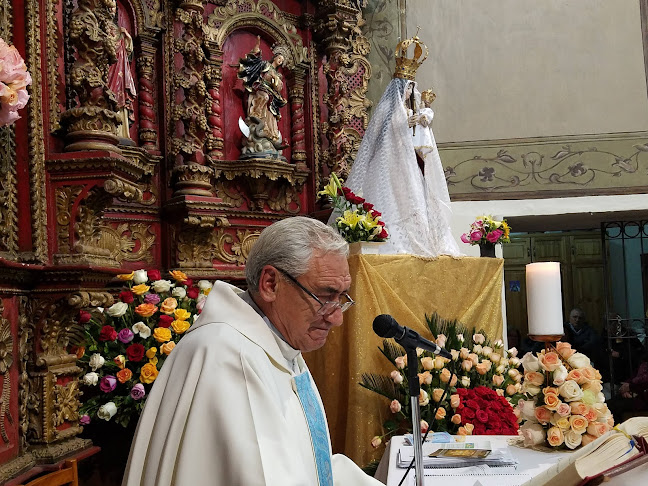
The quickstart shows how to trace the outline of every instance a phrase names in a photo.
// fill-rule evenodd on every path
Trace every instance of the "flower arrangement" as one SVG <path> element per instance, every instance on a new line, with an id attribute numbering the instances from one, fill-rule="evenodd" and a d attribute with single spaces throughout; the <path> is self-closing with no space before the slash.
<path id="1" fill-rule="evenodd" d="M 373 205 L 361 197 L 354 194 L 348 187 L 342 186 L 342 181 L 335 174 L 331 172 L 329 183 L 318 195 L 328 198 L 332 204 L 336 213 L 341 215 L 335 219 L 335 227 L 348 243 L 367 241 L 381 242 L 386 240 L 389 236 L 384 223 L 381 219 L 381 213 L 375 210 Z"/>
<path id="2" fill-rule="evenodd" d="M 461 435 L 469 435 L 476 430 L 484 434 L 517 433 L 517 421 L 512 404 L 521 398 L 521 374 L 517 369 L 520 363 L 516 349 L 504 350 L 500 339 L 492 343 L 483 333 L 471 330 L 456 321 L 447 321 L 434 314 L 426 319 L 433 341 L 451 352 L 452 360 L 440 357 L 423 350 L 417 350 L 418 360 L 417 364 L 420 392 L 421 429 L 424 433 L 434 420 L 433 431 L 444 431 Z M 383 423 L 383 434 L 372 438 L 372 446 L 378 447 L 384 438 L 394 434 L 403 434 L 411 432 L 411 407 L 408 392 L 408 365 L 405 350 L 390 340 L 384 340 L 380 351 L 395 367 L 389 376 L 372 373 L 363 373 L 360 385 L 385 397 L 389 402 L 390 417 Z M 490 428 L 481 419 L 491 419 L 485 404 L 491 402 L 499 404 L 492 409 L 502 418 Z M 448 393 L 444 399 L 444 390 L 449 384 Z M 456 375 L 452 377 L 451 368 L 456 369 Z M 432 415 L 438 403 L 438 410 Z"/>
<path id="3" fill-rule="evenodd" d="M 505 219 L 501 221 L 496 221 L 489 215 L 480 216 L 471 224 L 469 232 L 461 235 L 462 242 L 474 245 L 488 243 L 492 244 L 505 243 L 509 243 L 510 228 Z"/>
<path id="4" fill-rule="evenodd" d="M 0 126 L 6 126 L 10 125 L 19 118 L 18 110 L 24 108 L 29 98 L 26 87 L 31 84 L 32 80 L 24 61 L 15 47 L 7 44 L 4 40 L 0 38 Z"/>
<path id="5" fill-rule="evenodd" d="M 181 271 L 170 272 L 173 281 L 162 279 L 159 270 L 139 270 L 117 276 L 126 283 L 126 288 L 119 295 L 118 301 L 107 309 L 97 308 L 80 311 L 79 320 L 85 327 L 86 346 L 78 351 L 80 364 L 86 371 L 81 381 L 90 397 L 82 405 L 80 423 L 87 426 L 94 417 L 108 421 L 113 419 L 124 427 L 133 419 L 137 419 L 144 405 L 145 400 L 166 358 L 199 314 L 212 287 L 210 282 L 202 280 L 195 284 Z"/>
<path id="6" fill-rule="evenodd" d="M 602 392 L 601 374 L 591 366 L 589 358 L 573 349 L 569 343 L 558 342 L 554 348 L 537 353 L 527 353 L 521 360 L 524 371 L 522 391 L 526 397 L 517 403 L 516 413 L 523 424 L 520 429 L 526 447 L 547 444 L 553 448 L 573 449 L 589 443 L 605 433 L 614 426 L 613 416 L 604 402 L 605 398 Z"/>

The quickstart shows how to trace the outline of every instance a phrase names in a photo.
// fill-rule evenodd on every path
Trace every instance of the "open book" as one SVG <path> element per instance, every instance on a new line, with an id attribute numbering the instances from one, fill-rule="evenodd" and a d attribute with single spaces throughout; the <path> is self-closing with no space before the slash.
<path id="1" fill-rule="evenodd" d="M 577 486 L 583 484 L 587 484 L 590 479 L 612 471 L 616 468 L 630 468 L 633 463 L 640 460 L 647 452 L 645 448 L 645 440 L 648 436 L 648 417 L 635 417 L 627 421 L 603 435 L 596 440 L 566 456 L 557 463 L 531 480 L 525 483 L 524 486 L 537 486 L 558 484 L 562 486 Z"/>

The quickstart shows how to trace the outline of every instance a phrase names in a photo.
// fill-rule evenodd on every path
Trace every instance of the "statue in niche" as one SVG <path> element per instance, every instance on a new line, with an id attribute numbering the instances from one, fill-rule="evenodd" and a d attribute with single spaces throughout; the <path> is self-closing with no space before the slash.
<path id="1" fill-rule="evenodd" d="M 133 52 L 133 43 L 132 38 L 127 29 L 126 15 L 120 10 L 118 14 L 117 4 L 112 0 L 108 0 L 109 7 L 113 16 L 116 16 L 116 22 L 108 33 L 115 47 L 117 61 L 110 66 L 108 74 L 108 87 L 114 94 L 122 124 L 118 129 L 121 144 L 134 145 L 130 137 L 129 126 L 134 121 L 134 114 L 133 103 L 137 95 L 137 91 L 131 69 L 131 60 Z"/>
<path id="2" fill-rule="evenodd" d="M 238 78 L 242 79 L 247 94 L 245 122 L 239 118 L 239 126 L 244 136 L 241 159 L 258 158 L 264 158 L 286 160 L 281 151 L 288 146 L 284 142 L 278 127 L 278 122 L 281 118 L 280 109 L 286 105 L 287 101 L 281 94 L 283 86 L 283 77 L 278 69 L 288 61 L 289 51 L 285 46 L 273 46 L 273 57 L 271 61 L 263 61 L 260 46 L 260 36 L 258 36 L 256 45 L 239 63 Z"/>

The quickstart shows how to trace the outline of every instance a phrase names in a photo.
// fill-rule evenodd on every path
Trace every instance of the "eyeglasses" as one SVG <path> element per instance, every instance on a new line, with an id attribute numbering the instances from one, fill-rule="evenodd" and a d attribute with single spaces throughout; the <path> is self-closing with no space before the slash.
<path id="1" fill-rule="evenodd" d="M 323 302 L 314 294 L 305 287 L 294 277 L 287 272 L 277 267 L 275 267 L 278 271 L 290 280 L 297 286 L 320 304 L 320 307 L 316 314 L 325 316 L 333 313 L 339 308 L 343 313 L 356 303 L 345 291 L 342 295 L 346 300 L 345 302 L 337 301 L 329 301 Z"/>

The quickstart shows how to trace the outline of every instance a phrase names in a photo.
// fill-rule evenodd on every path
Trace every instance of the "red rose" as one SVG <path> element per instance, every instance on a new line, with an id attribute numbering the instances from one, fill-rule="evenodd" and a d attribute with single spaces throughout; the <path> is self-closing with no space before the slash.
<path id="1" fill-rule="evenodd" d="M 188 287 L 192 286 L 193 284 L 193 280 L 190 278 L 189 278 L 182 282 L 182 284 Z"/>
<path id="2" fill-rule="evenodd" d="M 461 413 L 462 417 L 463 418 L 471 420 L 471 419 L 475 418 L 475 413 L 473 409 L 469 408 L 465 408 L 462 414 Z"/>
<path id="3" fill-rule="evenodd" d="M 475 414 L 476 417 L 480 422 L 485 423 L 488 421 L 488 415 L 485 411 L 481 410 L 477 410 Z"/>
<path id="4" fill-rule="evenodd" d="M 80 309 L 78 321 L 80 324 L 84 324 L 90 321 L 91 318 L 91 314 L 88 312 Z"/>
<path id="5" fill-rule="evenodd" d="M 125 291 L 120 292 L 119 297 L 120 300 L 125 303 L 129 304 L 133 302 L 134 300 L 134 296 L 132 292 L 128 290 L 123 290 Z"/>
<path id="6" fill-rule="evenodd" d="M 161 327 L 165 328 L 169 328 L 174 319 L 171 315 L 161 314 L 158 321 L 158 326 Z"/>
<path id="7" fill-rule="evenodd" d="M 145 354 L 145 348 L 141 343 L 132 344 L 126 348 L 126 356 L 129 361 L 138 362 L 142 360 Z"/>
<path id="8" fill-rule="evenodd" d="M 101 341 L 115 341 L 117 338 L 117 333 L 115 329 L 111 326 L 110 325 L 106 325 L 104 326 L 103 326 L 100 332 L 99 339 Z"/>
<path id="9" fill-rule="evenodd" d="M 382 213 L 375 210 L 374 209 L 371 213 L 372 217 L 376 218 L 382 216 Z"/>
<path id="10" fill-rule="evenodd" d="M 196 299 L 198 296 L 200 292 L 199 288 L 195 287 L 190 287 L 188 288 L 187 289 L 187 297 L 192 299 Z"/>
<path id="11" fill-rule="evenodd" d="M 373 204 L 365 202 L 363 205 L 364 210 L 369 212 L 370 211 L 374 208 Z"/>
<path id="12" fill-rule="evenodd" d="M 161 278 L 161 274 L 159 270 L 153 269 L 155 270 L 148 270 L 147 273 L 149 280 L 153 281 L 160 280 Z"/>

